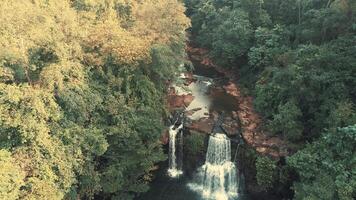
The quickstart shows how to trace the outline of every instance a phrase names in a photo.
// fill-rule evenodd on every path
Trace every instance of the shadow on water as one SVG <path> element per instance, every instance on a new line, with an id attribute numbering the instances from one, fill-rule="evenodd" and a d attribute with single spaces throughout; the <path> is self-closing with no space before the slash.
<path id="1" fill-rule="evenodd" d="M 184 175 L 179 178 L 170 178 L 167 173 L 168 162 L 163 162 L 160 165 L 160 169 L 156 173 L 155 180 L 151 183 L 149 191 L 136 199 L 139 200 L 200 200 L 199 195 L 189 189 L 186 185 L 188 181 Z"/>
<path id="2" fill-rule="evenodd" d="M 184 175 L 179 178 L 173 179 L 175 178 L 170 178 L 167 174 L 167 170 L 168 164 L 167 162 L 163 162 L 159 164 L 160 169 L 155 173 L 155 177 L 154 181 L 150 185 L 150 190 L 135 199 L 136 200 L 205 200 L 207 199 L 201 198 L 199 194 L 189 189 L 187 185 L 191 181 L 189 177 Z M 249 200 L 248 196 L 244 195 L 240 195 L 238 198 L 229 200 Z"/>
<path id="3" fill-rule="evenodd" d="M 217 89 L 215 88 L 210 91 L 210 95 L 211 102 L 210 111 L 215 111 L 228 113 L 232 111 L 236 111 L 239 109 L 238 104 L 236 100 L 236 98 L 222 90 L 223 89 Z"/>

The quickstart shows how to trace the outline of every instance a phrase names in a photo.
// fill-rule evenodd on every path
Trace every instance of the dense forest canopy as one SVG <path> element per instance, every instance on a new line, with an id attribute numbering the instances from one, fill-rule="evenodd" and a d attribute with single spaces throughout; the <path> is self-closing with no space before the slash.
<path id="1" fill-rule="evenodd" d="M 356 199 L 356 162 L 355 158 L 356 134 L 356 31 L 356 1 L 352 0 L 186 0 L 187 14 L 191 17 L 193 40 L 200 46 L 207 48 L 211 51 L 210 55 L 218 64 L 239 74 L 240 84 L 244 85 L 248 92 L 255 97 L 255 108 L 263 116 L 265 123 L 265 129 L 271 134 L 280 136 L 286 139 L 293 145 L 302 150 L 288 159 L 288 166 L 297 171 L 299 178 L 293 188 L 295 192 L 295 199 Z M 256 177 L 261 183 L 272 184 L 274 180 L 264 180 L 272 177 Z M 261 170 L 265 170 L 262 175 L 267 173 L 264 167 L 267 162 L 262 159 L 257 162 Z"/>
<path id="2" fill-rule="evenodd" d="M 157 163 L 166 159 L 160 139 L 168 112 L 165 106 L 167 87 L 184 71 L 186 38 L 186 29 L 190 31 L 192 44 L 208 49 L 209 55 L 216 64 L 237 74 L 245 92 L 254 97 L 254 106 L 263 119 L 265 132 L 287 140 L 292 154 L 286 158 L 283 167 L 265 155 L 254 159 L 257 183 L 267 190 L 278 190 L 277 185 L 290 186 L 296 200 L 356 200 L 356 0 L 184 0 L 53 0 L 0 0 L 0 199 L 12 200 L 19 199 L 117 199 L 130 200 L 147 190 Z M 193 146 L 187 152 L 204 147 L 203 137 L 192 135 L 197 139 L 186 143 Z"/>
<path id="3" fill-rule="evenodd" d="M 136 194 L 145 191 L 151 178 L 150 174 L 157 162 L 165 159 L 159 140 L 160 134 L 163 127 L 162 117 L 166 114 L 163 101 L 166 82 L 172 80 L 181 69 L 177 68 L 184 60 L 185 31 L 190 22 L 184 14 L 185 9 L 181 2 L 173 0 L 65 0 L 0 0 L 0 7 L 0 180 L 0 199 L 91 199 L 100 194 L 101 198 L 122 199 L 131 199 Z"/>

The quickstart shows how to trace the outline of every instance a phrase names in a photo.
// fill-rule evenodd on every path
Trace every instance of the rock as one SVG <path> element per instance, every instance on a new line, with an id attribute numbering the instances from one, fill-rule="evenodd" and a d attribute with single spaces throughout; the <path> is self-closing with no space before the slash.
<path id="1" fill-rule="evenodd" d="M 194 96 L 192 94 L 189 94 L 185 95 L 169 95 L 167 98 L 168 103 L 170 108 L 173 109 L 185 107 L 189 106 L 190 103 L 194 100 Z"/>
<path id="2" fill-rule="evenodd" d="M 236 111 L 232 111 L 232 118 L 236 120 L 240 119 L 238 117 L 238 112 Z"/>
<path id="3" fill-rule="evenodd" d="M 215 111 L 214 110 L 211 114 L 211 118 L 214 120 L 217 120 L 219 117 L 219 113 Z"/>
<path id="4" fill-rule="evenodd" d="M 239 91 L 235 83 L 229 82 L 227 85 L 223 86 L 223 87 L 227 93 L 235 97 L 240 97 Z"/>
<path id="5" fill-rule="evenodd" d="M 196 112 L 202 109 L 203 108 L 196 108 L 185 112 L 186 116 L 191 116 Z"/>
<path id="6" fill-rule="evenodd" d="M 225 118 L 221 126 L 223 128 L 227 135 L 232 135 L 230 136 L 238 134 L 239 128 L 239 126 L 238 121 L 233 119 L 229 117 Z"/>
<path id="7" fill-rule="evenodd" d="M 183 101 L 185 106 L 188 107 L 193 100 L 194 100 L 194 96 L 191 94 L 187 94 L 189 95 L 183 95 L 184 97 L 183 96 Z"/>
<path id="8" fill-rule="evenodd" d="M 203 133 L 210 134 L 212 130 L 214 124 L 214 120 L 210 118 L 204 118 L 199 120 L 193 121 L 192 122 L 192 123 L 187 126 L 188 129 Z"/>
<path id="9" fill-rule="evenodd" d="M 184 98 L 183 96 L 171 95 L 172 96 L 168 96 L 168 103 L 170 108 L 179 108 L 184 106 Z"/>
<path id="10" fill-rule="evenodd" d="M 184 73 L 185 79 L 184 77 L 185 80 L 184 85 L 188 86 L 192 83 L 197 81 L 197 80 L 193 75 L 192 73 Z"/>

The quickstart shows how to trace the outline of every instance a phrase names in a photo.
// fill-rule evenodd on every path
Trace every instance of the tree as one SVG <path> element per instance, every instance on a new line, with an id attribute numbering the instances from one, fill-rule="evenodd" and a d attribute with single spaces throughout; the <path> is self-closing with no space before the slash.
<path id="1" fill-rule="evenodd" d="M 109 0 L 66 0 L 61 2 L 53 0 L 22 0 L 18 1 L 2 0 L 0 7 L 0 44 L 3 49 L 0 54 L 0 161 L 5 170 L 0 172 L 0 198 L 9 199 L 93 199 L 95 195 L 100 195 L 104 198 L 132 198 L 147 189 L 155 163 L 165 159 L 159 140 L 165 114 L 164 93 L 167 87 L 164 83 L 170 79 L 181 70 L 179 66 L 184 61 L 185 30 L 189 25 L 189 21 L 184 14 L 185 9 L 180 1 L 153 0 L 137 1 Z"/>
<path id="2" fill-rule="evenodd" d="M 294 187 L 295 193 L 295 199 L 354 199 L 356 192 L 355 161 L 354 157 L 356 141 L 356 126 L 352 125 L 344 128 L 339 128 L 335 131 L 328 131 L 320 139 L 313 143 L 306 146 L 303 150 L 288 158 L 288 164 L 296 170 L 300 178 Z"/>
<path id="3" fill-rule="evenodd" d="M 274 183 L 276 180 L 276 171 L 277 167 L 275 161 L 274 161 L 267 157 L 257 157 L 256 164 L 255 162 L 257 174 L 256 175 L 257 183 L 261 186 L 266 189 L 268 189 L 272 188 Z"/>
<path id="4" fill-rule="evenodd" d="M 4 150 L 0 150 L 0 162 L 1 166 L 0 175 L 0 197 L 1 199 L 5 199 L 14 200 L 19 198 L 20 196 L 20 187 L 24 185 L 23 178 L 24 180 L 25 174 L 22 170 L 21 170 L 19 166 L 11 156 L 11 152 Z"/>
<path id="5" fill-rule="evenodd" d="M 243 10 L 237 9 L 233 11 L 225 10 L 220 11 L 223 13 L 220 19 L 221 24 L 217 27 L 215 29 L 212 34 L 212 54 L 214 58 L 218 58 L 225 57 L 225 62 L 220 63 L 227 66 L 236 62 L 237 59 L 245 55 L 250 47 L 251 43 L 252 28 L 247 15 Z M 228 14 L 224 14 L 225 11 Z"/>

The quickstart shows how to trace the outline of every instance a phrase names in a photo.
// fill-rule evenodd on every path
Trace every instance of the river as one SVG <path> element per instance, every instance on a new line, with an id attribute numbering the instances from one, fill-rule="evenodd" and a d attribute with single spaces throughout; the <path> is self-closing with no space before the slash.
<path id="1" fill-rule="evenodd" d="M 212 113 L 225 113 L 225 115 L 229 117 L 231 115 L 231 111 L 237 110 L 236 100 L 231 96 L 222 91 L 217 89 L 221 87 L 226 81 L 223 75 L 213 69 L 208 69 L 196 63 L 194 67 L 193 75 L 196 80 L 189 85 L 187 91 L 180 87 L 176 87 L 177 93 L 181 95 L 184 94 L 191 93 L 195 98 L 186 109 L 186 111 L 197 109 L 200 109 L 188 116 L 189 120 L 198 120 L 202 118 L 207 118 Z M 184 159 L 183 155 L 183 174 L 177 178 L 171 178 L 167 172 L 169 161 L 165 161 L 159 164 L 159 169 L 154 174 L 154 179 L 150 185 L 149 191 L 141 195 L 137 200 L 207 200 L 202 195 L 188 187 L 188 185 L 193 183 L 199 167 L 203 165 L 205 157 L 203 156 L 192 159 Z M 236 200 L 249 199 L 247 195 L 239 194 L 239 196 L 234 198 L 229 198 L 229 200 Z M 205 148 L 207 148 L 208 135 L 205 133 Z M 231 144 L 232 148 L 236 148 L 237 144 Z M 239 175 L 239 180 L 243 179 L 243 175 Z M 168 144 L 165 149 L 168 155 Z M 221 199 L 209 198 L 219 200 Z"/>

